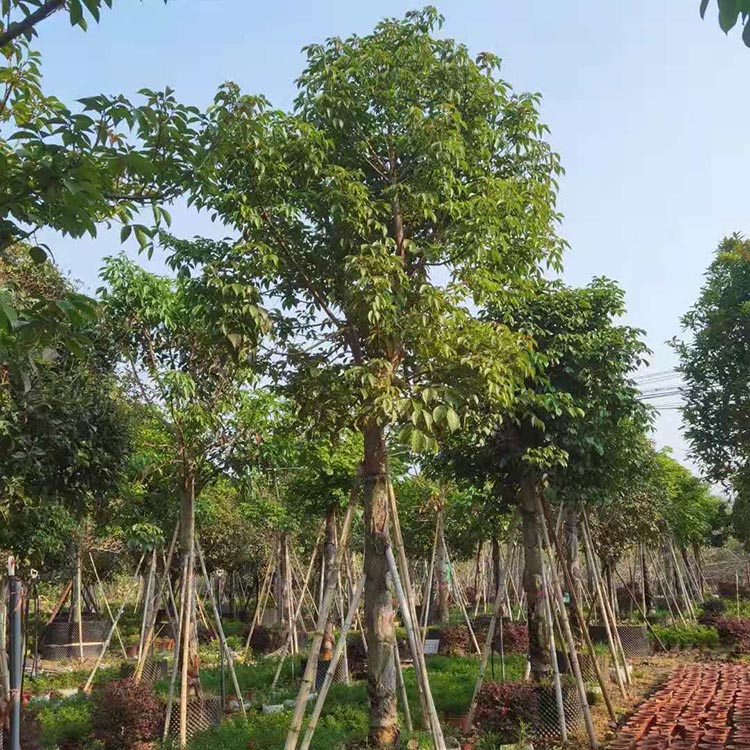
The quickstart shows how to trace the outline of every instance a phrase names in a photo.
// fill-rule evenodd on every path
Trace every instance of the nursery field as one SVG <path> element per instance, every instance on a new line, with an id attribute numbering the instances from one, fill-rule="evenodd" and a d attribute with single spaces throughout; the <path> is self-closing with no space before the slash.
<path id="1" fill-rule="evenodd" d="M 584 283 L 571 283 L 563 262 L 570 249 L 559 204 L 566 172 L 542 113 L 542 95 L 513 88 L 497 54 L 451 37 L 439 10 L 430 5 L 376 21 L 367 2 L 297 13 L 281 4 L 76 0 L 1 0 L 0 5 L 0 554 L 6 562 L 0 572 L 0 750 L 486 750 L 555 747 L 624 750 L 713 750 L 750 747 L 750 242 L 731 227 L 684 230 L 682 236 L 726 237 L 690 272 L 697 296 L 669 337 L 659 317 L 657 363 L 639 318 L 668 290 L 646 238 L 615 193 L 600 202 L 618 211 L 593 237 Z M 362 34 L 327 37 L 316 29 L 287 76 L 288 48 L 257 45 L 257 16 L 281 10 L 290 22 L 348 24 L 346 13 L 363 13 Z M 606 275 L 613 238 L 621 234 L 649 255 L 627 279 L 650 284 L 630 308 L 624 286 Z M 640 149 L 630 177 L 613 170 L 577 205 L 597 215 L 600 192 L 660 184 Z M 750 45 L 750 0 L 702 0 L 699 13 L 717 7 L 724 32 L 739 23 Z M 167 69 L 198 87 L 189 92 L 139 87 L 136 76 L 160 77 Z M 661 412 L 680 411 L 683 449 L 671 450 L 659 429 Z M 675 209 L 681 177 L 668 168 L 669 189 L 638 208 Z M 632 130 L 598 123 L 587 134 L 572 126 L 576 147 Z M 96 35 L 98 55 L 79 76 L 62 70 Z M 59 247 L 100 253 L 77 264 L 85 278 L 76 281 Z M 159 30 L 161 64 L 141 57 L 140 47 Z M 51 39 L 59 61 L 45 80 L 42 52 Z M 247 88 L 224 79 L 231 51 Z M 663 133 L 683 132 L 685 106 Z M 503 12 L 523 12 L 527 4 L 500 3 Z M 225 36 L 242 29 L 245 40 L 224 45 Z M 718 80 L 741 68 L 727 61 Z M 284 107 L 262 93 L 269 84 Z"/>

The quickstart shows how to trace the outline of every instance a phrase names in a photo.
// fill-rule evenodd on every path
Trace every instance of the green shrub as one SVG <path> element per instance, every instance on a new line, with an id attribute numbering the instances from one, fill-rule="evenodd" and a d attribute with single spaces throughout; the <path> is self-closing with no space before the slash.
<path id="1" fill-rule="evenodd" d="M 697 648 L 709 648 L 716 647 L 719 643 L 719 637 L 716 628 L 700 625 L 678 628 L 653 625 L 654 631 L 663 645 L 668 649 Z"/>
<path id="2" fill-rule="evenodd" d="M 32 710 L 36 717 L 40 728 L 42 747 L 46 749 L 73 750 L 80 750 L 86 746 L 86 741 L 91 733 L 91 703 L 88 696 L 80 695 L 67 699 L 58 699 L 42 704 L 36 704 Z"/>

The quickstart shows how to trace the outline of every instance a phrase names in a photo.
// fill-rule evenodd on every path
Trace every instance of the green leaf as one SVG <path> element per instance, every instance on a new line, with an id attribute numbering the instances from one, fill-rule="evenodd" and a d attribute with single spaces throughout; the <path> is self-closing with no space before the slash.
<path id="1" fill-rule="evenodd" d="M 722 30 L 727 33 L 735 26 L 738 20 L 740 11 L 739 0 L 719 0 L 719 24 Z"/>
<path id="2" fill-rule="evenodd" d="M 705 13 L 710 1 L 711 0 L 701 0 L 700 7 L 700 14 L 701 18 L 705 18 Z"/>
<path id="3" fill-rule="evenodd" d="M 460 427 L 460 420 L 459 416 L 455 410 L 449 407 L 447 410 L 446 415 L 447 424 L 451 431 L 457 431 Z"/>

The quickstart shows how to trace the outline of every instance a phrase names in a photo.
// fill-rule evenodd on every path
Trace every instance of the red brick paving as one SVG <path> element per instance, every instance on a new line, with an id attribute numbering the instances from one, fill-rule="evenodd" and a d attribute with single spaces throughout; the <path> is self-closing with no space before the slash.
<path id="1" fill-rule="evenodd" d="M 666 684 L 638 708 L 608 746 L 609 750 L 750 750 L 750 664 L 693 664 L 675 667 Z"/>

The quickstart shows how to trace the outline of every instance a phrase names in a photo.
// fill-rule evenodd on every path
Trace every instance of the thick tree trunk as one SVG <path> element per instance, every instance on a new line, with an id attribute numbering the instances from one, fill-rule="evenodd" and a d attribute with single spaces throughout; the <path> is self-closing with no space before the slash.
<path id="1" fill-rule="evenodd" d="M 542 550 L 540 542 L 540 521 L 537 511 L 536 494 L 539 490 L 535 477 L 527 476 L 521 481 L 520 502 L 524 551 L 524 562 L 523 583 L 527 601 L 527 614 L 529 634 L 529 656 L 532 675 L 536 681 L 548 679 L 552 672 L 549 656 L 549 643 L 543 603 Z"/>
<path id="2" fill-rule="evenodd" d="M 373 747 L 390 747 L 397 744 L 399 737 L 397 711 L 395 662 L 393 652 L 395 645 L 394 616 L 391 594 L 388 587 L 388 566 L 386 551 L 388 544 L 389 506 L 386 444 L 382 428 L 373 426 L 364 429 L 363 493 L 365 519 L 364 537 L 365 605 L 365 627 L 368 646 L 367 665 L 367 688 L 370 706 L 369 741 Z"/>
<path id="3" fill-rule="evenodd" d="M 435 595 L 435 610 L 438 623 L 443 624 L 447 623 L 449 619 L 449 597 L 448 564 L 444 539 L 444 514 L 442 509 L 438 512 L 437 525 L 438 542 L 436 555 L 435 572 L 437 585 Z"/>
<path id="4" fill-rule="evenodd" d="M 327 511 L 325 522 L 325 540 L 323 550 L 323 562 L 326 578 L 329 571 L 333 568 L 336 555 L 336 515 L 335 506 L 331 505 Z M 328 663 L 332 658 L 335 645 L 334 632 L 334 622 L 331 612 L 325 627 L 321 649 L 320 660 Z"/>
<path id="5" fill-rule="evenodd" d="M 574 596 L 578 601 L 583 601 L 583 584 L 579 554 L 579 527 L 578 510 L 572 502 L 565 505 L 564 518 L 564 547 L 566 559 L 570 571 L 574 589 L 571 593 L 571 600 L 567 606 L 569 618 L 573 632 L 577 640 L 581 638 L 580 626 L 577 620 L 573 603 Z M 606 616 L 602 612 L 602 617 Z"/>

